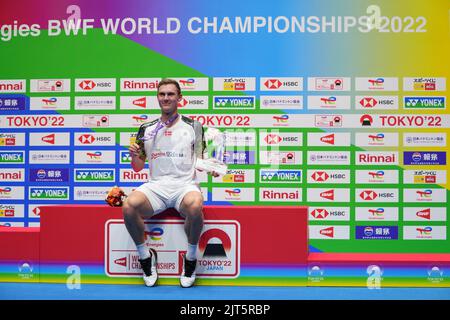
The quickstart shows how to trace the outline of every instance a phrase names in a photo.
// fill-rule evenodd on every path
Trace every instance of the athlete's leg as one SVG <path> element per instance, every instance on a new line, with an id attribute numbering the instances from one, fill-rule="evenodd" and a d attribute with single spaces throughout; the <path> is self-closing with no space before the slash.
<path id="1" fill-rule="evenodd" d="M 184 228 L 188 239 L 188 243 L 192 245 L 198 244 L 199 239 L 203 226 L 203 197 L 201 193 L 197 191 L 190 191 L 184 196 L 180 206 L 180 212 L 185 218 L 185 223 Z"/>
<path id="2" fill-rule="evenodd" d="M 136 245 L 142 245 L 145 241 L 145 236 L 144 231 L 145 227 L 143 218 L 150 218 L 154 212 L 152 207 L 146 195 L 139 191 L 135 190 L 130 194 L 126 200 L 123 205 L 123 215 L 125 224 L 128 231 L 131 237 Z"/>

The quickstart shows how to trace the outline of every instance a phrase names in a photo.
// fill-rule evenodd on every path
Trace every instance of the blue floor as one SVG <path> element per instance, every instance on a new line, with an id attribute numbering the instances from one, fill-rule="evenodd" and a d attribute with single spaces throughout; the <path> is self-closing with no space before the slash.
<path id="1" fill-rule="evenodd" d="M 80 289 L 68 289 L 65 284 L 23 283 L 0 283 L 0 300 L 450 300 L 450 288 L 387 288 L 375 289 L 347 287 L 247 287 L 201 286 L 184 289 L 177 286 L 159 286 L 151 288 L 137 285 L 104 285 L 82 284 Z"/>

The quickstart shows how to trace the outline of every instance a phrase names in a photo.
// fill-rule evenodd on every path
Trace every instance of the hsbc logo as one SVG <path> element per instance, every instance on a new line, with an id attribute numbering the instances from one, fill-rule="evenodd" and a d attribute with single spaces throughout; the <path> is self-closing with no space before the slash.
<path id="1" fill-rule="evenodd" d="M 329 174 L 323 171 L 315 171 L 311 176 L 314 181 L 320 182 L 324 182 L 328 180 L 330 176 L 329 175 Z"/>
<path id="2" fill-rule="evenodd" d="M 92 144 L 95 140 L 94 136 L 89 134 L 84 134 L 86 135 L 82 135 L 77 139 L 83 144 Z"/>
<path id="3" fill-rule="evenodd" d="M 273 134 L 268 134 L 264 139 L 265 142 L 269 145 L 277 144 L 281 142 L 283 140 L 279 135 Z"/>
<path id="4" fill-rule="evenodd" d="M 367 201 L 368 200 L 374 200 L 378 197 L 377 193 L 371 190 L 365 190 L 359 194 L 360 198 Z"/>
<path id="5" fill-rule="evenodd" d="M 93 92 L 97 92 L 106 91 L 111 92 L 115 91 L 115 87 L 116 79 L 112 78 L 107 78 L 103 79 L 75 79 L 76 87 L 76 91 L 80 92 L 86 91 Z"/>
<path id="6" fill-rule="evenodd" d="M 188 106 L 189 101 L 184 98 L 182 98 L 181 101 L 179 101 L 177 105 L 181 108 L 186 106 L 187 104 Z"/>
<path id="7" fill-rule="evenodd" d="M 282 86 L 282 82 L 280 80 L 276 79 L 269 79 L 264 82 L 264 86 L 268 89 L 278 89 Z"/>
<path id="8" fill-rule="evenodd" d="M 365 97 L 359 101 L 360 105 L 364 107 L 365 108 L 371 108 L 377 105 L 378 104 L 377 100 L 371 97 Z"/>
<path id="9" fill-rule="evenodd" d="M 90 80 L 85 80 L 80 83 L 79 82 L 79 87 L 83 90 L 89 91 L 95 88 L 96 87 L 96 83 L 94 81 Z"/>
<path id="10" fill-rule="evenodd" d="M 320 142 L 321 141 L 328 144 L 333 145 L 335 144 L 335 135 L 333 134 L 329 134 L 331 135 L 327 135 L 320 138 Z"/>
<path id="11" fill-rule="evenodd" d="M 314 209 L 311 213 L 312 216 L 317 219 L 324 219 L 329 216 L 329 212 L 325 209 Z"/>
<path id="12" fill-rule="evenodd" d="M 303 79 L 299 77 L 286 77 L 270 78 L 266 78 L 262 77 L 260 80 L 260 89 L 263 91 L 274 91 L 278 90 L 278 91 L 282 90 L 287 91 L 303 91 Z"/>

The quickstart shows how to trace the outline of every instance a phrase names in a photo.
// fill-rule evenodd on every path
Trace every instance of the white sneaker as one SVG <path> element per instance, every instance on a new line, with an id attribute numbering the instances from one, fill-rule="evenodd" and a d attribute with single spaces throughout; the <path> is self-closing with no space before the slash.
<path id="1" fill-rule="evenodd" d="M 154 286 L 158 278 L 156 266 L 157 258 L 157 254 L 155 250 L 150 248 L 149 251 L 151 256 L 150 257 L 143 260 L 138 259 L 140 263 L 143 271 L 143 278 L 146 286 L 150 287 Z"/>
<path id="2" fill-rule="evenodd" d="M 197 260 L 191 261 L 186 259 L 186 255 L 184 255 L 183 258 L 183 269 L 180 278 L 180 283 L 181 287 L 186 288 L 192 287 L 194 285 L 196 276 L 195 272 L 196 264 Z"/>

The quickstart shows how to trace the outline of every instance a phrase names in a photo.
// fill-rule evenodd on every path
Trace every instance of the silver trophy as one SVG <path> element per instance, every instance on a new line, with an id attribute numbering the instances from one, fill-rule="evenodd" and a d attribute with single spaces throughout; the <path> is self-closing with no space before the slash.
<path id="1" fill-rule="evenodd" d="M 203 159 L 197 158 L 196 165 L 196 169 L 203 170 L 209 172 L 215 172 L 221 175 L 225 175 L 227 171 L 227 166 L 224 162 L 226 139 L 225 134 L 216 128 L 208 127 L 205 133 L 205 138 L 207 146 L 205 154 Z"/>

